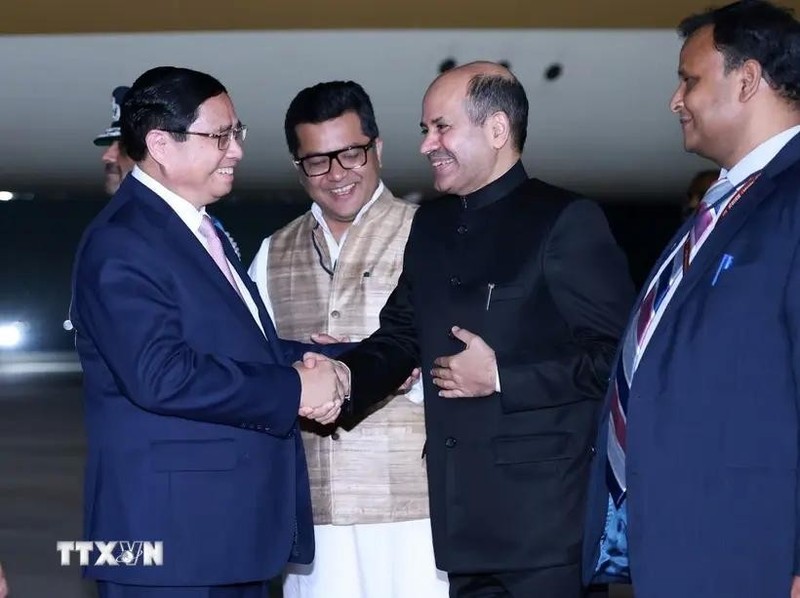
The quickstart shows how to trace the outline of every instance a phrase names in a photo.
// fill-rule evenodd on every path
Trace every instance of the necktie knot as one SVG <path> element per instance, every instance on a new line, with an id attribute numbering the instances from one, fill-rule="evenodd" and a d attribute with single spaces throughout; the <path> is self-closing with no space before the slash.
<path id="1" fill-rule="evenodd" d="M 206 214 L 204 214 L 201 221 L 199 229 L 200 232 L 207 241 L 212 242 L 215 237 L 219 243 L 218 235 L 217 237 L 214 225 L 210 217 Z"/>
<path id="2" fill-rule="evenodd" d="M 735 188 L 727 177 L 719 178 L 714 184 L 712 184 L 704 195 L 698 207 L 700 209 L 704 206 L 708 209 L 716 206 L 720 200 L 727 196 Z"/>

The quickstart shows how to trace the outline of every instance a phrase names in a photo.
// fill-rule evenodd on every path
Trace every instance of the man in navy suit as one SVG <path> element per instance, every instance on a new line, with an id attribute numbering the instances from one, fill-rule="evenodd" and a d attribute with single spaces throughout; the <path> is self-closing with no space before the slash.
<path id="1" fill-rule="evenodd" d="M 85 574 L 97 579 L 100 598 L 158 597 L 266 597 L 268 579 L 280 572 L 288 561 L 307 563 L 313 559 L 313 535 L 306 465 L 297 425 L 298 413 L 329 423 L 337 416 L 350 385 L 342 365 L 321 357 L 302 359 L 309 346 L 279 339 L 255 288 L 224 235 L 219 234 L 204 208 L 230 192 L 246 132 L 222 83 L 208 75 L 187 69 L 160 67 L 142 74 L 125 97 L 121 120 L 123 145 L 138 165 L 86 231 L 76 254 L 71 314 L 84 373 L 88 450 L 85 489 L 85 539 L 93 542 L 142 541 L 163 542 L 163 566 L 96 564 L 97 551 L 92 554 Z"/>
<path id="2" fill-rule="evenodd" d="M 677 234 L 657 262 L 636 303 L 611 378 L 593 466 L 584 557 L 585 582 L 596 572 L 607 579 L 631 576 L 637 598 L 712 597 L 739 598 L 800 598 L 800 499 L 798 474 L 800 435 L 800 89 L 800 24 L 790 13 L 761 0 L 746 0 L 685 19 L 679 30 L 685 40 L 680 56 L 679 84 L 670 104 L 682 127 L 685 149 L 714 161 L 722 170 L 693 216 Z"/>

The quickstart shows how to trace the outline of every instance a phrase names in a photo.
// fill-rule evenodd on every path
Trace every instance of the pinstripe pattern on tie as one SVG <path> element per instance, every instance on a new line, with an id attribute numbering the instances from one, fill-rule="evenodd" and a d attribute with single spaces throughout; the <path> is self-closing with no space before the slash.
<path id="1" fill-rule="evenodd" d="M 628 395 L 638 361 L 636 357 L 642 353 L 653 334 L 648 334 L 649 327 L 658 320 L 656 316 L 667 306 L 664 299 L 668 296 L 670 289 L 682 279 L 684 272 L 684 252 L 691 257 L 704 240 L 704 235 L 716 218 L 722 200 L 731 194 L 734 188 L 727 178 L 721 178 L 710 187 L 699 204 L 692 227 L 685 241 L 653 282 L 642 300 L 626 333 L 621 354 L 616 363 L 614 374 L 610 381 L 611 387 L 606 477 L 609 490 L 617 508 L 621 505 L 626 493 L 625 462 Z"/>

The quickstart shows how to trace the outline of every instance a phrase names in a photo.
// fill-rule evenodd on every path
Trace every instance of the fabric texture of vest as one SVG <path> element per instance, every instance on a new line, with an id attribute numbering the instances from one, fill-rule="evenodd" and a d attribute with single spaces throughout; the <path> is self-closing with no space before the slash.
<path id="1" fill-rule="evenodd" d="M 334 269 L 322 229 L 310 211 L 271 236 L 268 260 L 268 289 L 278 333 L 282 338 L 307 341 L 313 332 L 324 332 L 337 337 L 347 336 L 354 342 L 366 337 L 379 327 L 379 313 L 395 286 L 401 271 L 405 245 L 417 206 L 394 197 L 386 189 L 355 224 L 351 225 Z M 302 433 L 308 464 L 315 524 L 342 525 L 393 522 L 428 518 L 428 500 L 425 462 L 421 454 L 425 440 L 424 408 L 401 395 L 387 398 L 359 422 L 339 422 L 339 426 L 322 426 L 302 419 Z"/>

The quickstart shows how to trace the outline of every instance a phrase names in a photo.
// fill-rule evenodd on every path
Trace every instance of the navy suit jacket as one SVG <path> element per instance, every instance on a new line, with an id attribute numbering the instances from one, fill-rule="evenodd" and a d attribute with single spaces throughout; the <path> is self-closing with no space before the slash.
<path id="1" fill-rule="evenodd" d="M 277 574 L 289 560 L 310 563 L 315 552 L 305 456 L 296 424 L 301 388 L 299 376 L 291 366 L 309 346 L 279 339 L 255 288 L 225 237 L 220 237 L 229 259 L 255 300 L 267 339 L 248 309 L 195 236 L 167 203 L 134 178 L 127 177 L 115 196 L 88 227 L 80 243 L 75 262 L 71 314 L 84 375 L 88 451 L 85 483 L 84 538 L 91 541 L 142 540 L 163 542 L 164 566 L 87 567 L 87 576 L 123 583 L 150 585 L 216 585 L 265 580 Z M 322 352 L 336 352 L 333 345 Z"/>
<path id="2" fill-rule="evenodd" d="M 798 472 L 800 385 L 800 136 L 796 136 L 764 169 L 759 179 L 715 228 L 697 254 L 661 318 L 636 371 L 629 396 L 627 436 L 628 534 L 632 580 L 637 595 L 653 598 L 680 596 L 724 596 L 728 598 L 788 598 L 792 577 L 800 571 Z M 599 430 L 589 498 L 583 572 L 587 582 L 595 565 L 607 504 L 605 477 L 608 403 Z M 685 232 L 687 224 L 676 234 L 652 274 Z"/>

